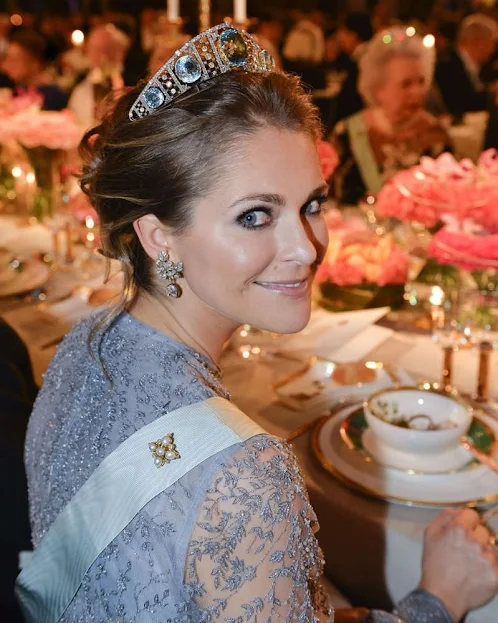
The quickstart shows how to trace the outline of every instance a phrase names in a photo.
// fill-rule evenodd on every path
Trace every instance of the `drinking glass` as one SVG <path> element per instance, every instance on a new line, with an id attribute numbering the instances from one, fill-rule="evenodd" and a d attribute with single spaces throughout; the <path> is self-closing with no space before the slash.
<path id="1" fill-rule="evenodd" d="M 429 300 L 433 327 L 432 332 L 433 340 L 441 346 L 444 356 L 443 361 L 442 382 L 444 386 L 451 386 L 452 381 L 453 361 L 454 352 L 473 347 L 477 341 L 476 332 L 476 315 L 473 307 L 475 300 L 472 292 L 463 287 L 444 290 L 438 286 L 434 286 Z"/>

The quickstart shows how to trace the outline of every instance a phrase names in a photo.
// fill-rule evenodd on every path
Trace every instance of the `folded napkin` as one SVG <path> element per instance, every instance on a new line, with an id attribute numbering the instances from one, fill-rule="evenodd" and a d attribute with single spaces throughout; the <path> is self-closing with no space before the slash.
<path id="1" fill-rule="evenodd" d="M 282 350 L 299 352 L 311 355 L 318 355 L 331 358 L 336 352 L 342 361 L 351 361 L 360 359 L 379 344 L 379 340 L 384 341 L 393 332 L 379 327 L 372 327 L 374 323 L 389 312 L 389 307 L 347 312 L 331 313 L 321 309 L 315 310 L 307 327 L 300 333 L 278 340 Z M 351 344 L 350 355 L 348 353 L 348 348 L 341 349 L 357 335 L 359 339 Z M 367 328 L 372 329 L 367 333 L 363 333 Z"/>

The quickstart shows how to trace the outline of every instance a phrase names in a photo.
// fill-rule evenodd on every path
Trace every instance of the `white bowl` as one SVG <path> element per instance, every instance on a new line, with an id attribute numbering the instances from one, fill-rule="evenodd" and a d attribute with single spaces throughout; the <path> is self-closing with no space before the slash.
<path id="1" fill-rule="evenodd" d="M 364 412 L 368 424 L 383 443 L 397 450 L 413 454 L 437 454 L 455 448 L 460 442 L 460 438 L 467 433 L 472 421 L 473 414 L 472 409 L 456 398 L 430 390 L 426 390 L 409 387 L 382 389 L 369 397 L 364 404 Z M 416 430 L 389 423 L 387 420 L 402 416 L 407 419 L 420 414 L 429 416 L 435 425 L 440 425 L 451 420 L 452 426 L 448 428 L 435 430 Z M 425 421 L 421 419 L 419 423 Z"/>

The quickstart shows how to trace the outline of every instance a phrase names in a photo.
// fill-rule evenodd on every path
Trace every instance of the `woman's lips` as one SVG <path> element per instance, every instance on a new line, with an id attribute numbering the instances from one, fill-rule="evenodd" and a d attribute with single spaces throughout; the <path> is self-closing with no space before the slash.
<path id="1" fill-rule="evenodd" d="M 273 282 L 259 281 L 254 282 L 258 285 L 273 293 L 292 298 L 301 298 L 307 295 L 310 287 L 310 278 L 308 277 L 302 280 L 286 281 Z"/>

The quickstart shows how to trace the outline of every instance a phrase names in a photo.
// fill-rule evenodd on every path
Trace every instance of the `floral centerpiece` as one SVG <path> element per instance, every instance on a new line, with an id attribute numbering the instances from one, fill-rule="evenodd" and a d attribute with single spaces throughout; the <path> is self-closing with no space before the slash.
<path id="1" fill-rule="evenodd" d="M 423 157 L 418 165 L 397 174 L 379 193 L 375 206 L 376 216 L 381 219 L 396 219 L 405 224 L 397 230 L 402 232 L 406 241 L 423 239 L 424 244 L 418 248 L 415 254 L 420 256 L 420 251 L 426 264 L 416 281 L 441 285 L 445 287 L 456 287 L 459 281 L 457 262 L 441 262 L 442 254 L 435 252 L 430 238 L 446 223 L 463 224 L 471 221 L 489 233 L 498 232 L 498 211 L 495 206 L 498 205 L 498 155 L 496 150 L 488 150 L 482 153 L 476 164 L 468 159 L 457 161 L 451 154 L 445 153 L 435 159 Z M 441 234 L 443 238 L 450 233 L 446 231 Z"/>
<path id="2" fill-rule="evenodd" d="M 328 216 L 329 234 L 329 243 L 324 260 L 317 273 L 316 282 L 320 292 L 319 303 L 326 308 L 334 311 L 360 309 L 382 306 L 398 307 L 403 303 L 404 285 L 408 276 L 409 260 L 395 242 L 391 234 L 378 235 L 367 227 L 361 219 L 354 219 L 344 222 L 335 210 Z"/>
<path id="3" fill-rule="evenodd" d="M 444 153 L 436 159 L 425 157 L 421 159 L 420 164 L 396 174 L 389 183 L 384 186 L 377 198 L 375 209 L 378 218 L 395 218 L 402 221 L 418 223 L 431 228 L 441 223 L 446 215 L 453 215 L 460 219 L 471 218 L 492 230 L 498 230 L 498 212 L 495 208 L 498 201 L 498 158 L 496 150 L 487 150 L 481 155 L 477 164 L 467 159 L 457 161 L 450 153 Z"/>
<path id="4" fill-rule="evenodd" d="M 67 110 L 60 112 L 41 111 L 35 106 L 31 105 L 12 112 L 8 110 L 0 114 L 0 145 L 16 143 L 21 146 L 27 157 L 35 175 L 37 190 L 34 195 L 33 206 L 33 213 L 35 217 L 52 216 L 56 207 L 57 193 L 60 189 L 60 168 L 64 162 L 67 152 L 76 148 L 81 140 L 82 132 L 73 114 Z"/>

